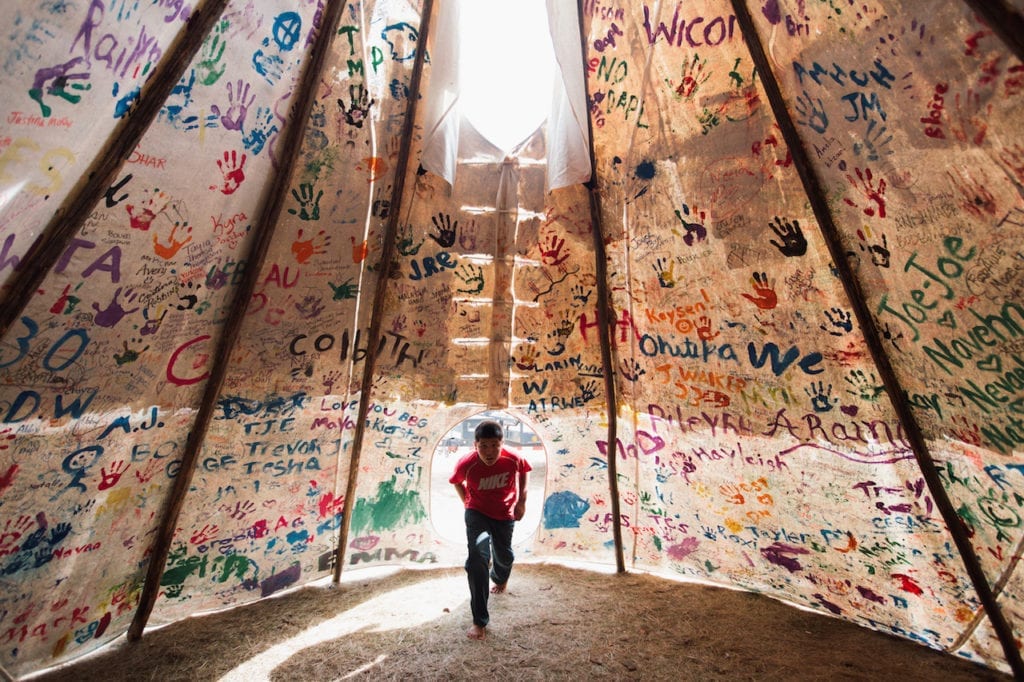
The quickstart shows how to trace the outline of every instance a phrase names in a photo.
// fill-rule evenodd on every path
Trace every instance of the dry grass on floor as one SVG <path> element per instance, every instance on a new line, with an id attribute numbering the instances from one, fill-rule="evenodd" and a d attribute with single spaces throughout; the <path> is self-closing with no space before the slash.
<path id="1" fill-rule="evenodd" d="M 643 574 L 604 574 L 549 564 L 519 564 L 514 570 L 507 594 L 491 598 L 491 624 L 486 642 L 470 641 L 463 634 L 470 623 L 467 582 L 461 568 L 418 570 L 360 579 L 357 572 L 335 587 L 315 586 L 217 614 L 192 618 L 146 633 L 138 644 L 120 643 L 75 665 L 37 678 L 47 682 L 104 680 L 273 680 L 277 681 L 361 679 L 636 680 L 939 680 L 1004 680 L 1011 679 L 967 661 L 843 621 L 802 611 L 759 595 L 670 581 Z"/>

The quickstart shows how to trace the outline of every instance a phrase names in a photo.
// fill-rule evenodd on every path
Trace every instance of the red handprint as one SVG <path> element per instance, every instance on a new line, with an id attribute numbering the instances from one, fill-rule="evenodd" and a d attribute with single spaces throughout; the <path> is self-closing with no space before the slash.
<path id="1" fill-rule="evenodd" d="M 886 182 L 884 178 L 880 179 L 876 187 L 872 171 L 868 168 L 862 170 L 856 167 L 855 171 L 857 180 L 847 173 L 847 179 L 854 188 L 858 188 L 858 181 L 865 196 L 870 202 L 874 202 L 875 206 L 867 206 L 862 209 L 865 215 L 872 216 L 876 215 L 876 210 L 879 218 L 886 218 L 886 208 L 884 194 L 886 187 Z M 854 201 L 848 198 L 844 198 L 844 202 L 851 206 L 856 207 L 857 205 Z"/>
<path id="2" fill-rule="evenodd" d="M 754 272 L 751 281 L 753 289 L 756 295 L 744 293 L 742 295 L 755 304 L 758 308 L 766 310 L 774 309 L 777 305 L 777 296 L 772 283 L 768 280 L 767 275 L 763 272 Z"/>
<path id="3" fill-rule="evenodd" d="M 116 461 L 111 463 L 111 469 L 108 473 L 106 467 L 101 467 L 101 481 L 98 486 L 98 490 L 105 490 L 110 488 L 117 484 L 121 477 L 128 468 L 124 461 Z"/>
<path id="4" fill-rule="evenodd" d="M 221 172 L 223 178 L 220 192 L 226 195 L 234 193 L 245 179 L 244 170 L 243 170 L 246 159 L 246 154 L 242 154 L 239 161 L 236 151 L 232 150 L 223 152 L 223 160 L 217 160 L 217 165 Z M 211 186 L 210 189 L 216 189 L 216 186 Z"/>
<path id="5" fill-rule="evenodd" d="M 550 246 L 546 247 L 544 244 L 539 244 L 542 262 L 546 265 L 551 266 L 559 265 L 565 261 L 569 255 L 568 253 L 563 254 L 562 249 L 564 245 L 564 239 L 560 239 L 557 235 L 552 234 L 548 240 Z"/>

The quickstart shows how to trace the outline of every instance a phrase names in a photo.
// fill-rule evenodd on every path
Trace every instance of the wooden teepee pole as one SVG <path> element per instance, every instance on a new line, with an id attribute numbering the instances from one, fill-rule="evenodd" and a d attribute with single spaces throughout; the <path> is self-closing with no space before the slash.
<path id="1" fill-rule="evenodd" d="M 759 73 L 774 114 L 790 152 L 833 262 L 864 335 L 868 348 L 895 412 L 903 427 L 931 496 L 953 538 L 974 588 L 1003 647 L 1005 656 L 1017 679 L 1024 679 L 1024 666 L 1011 629 L 1000 609 L 967 533 L 967 529 L 948 496 L 930 454 L 924 437 L 881 341 L 881 337 L 866 302 L 865 296 L 846 256 L 840 234 L 832 218 L 823 189 L 787 108 L 778 83 L 764 50 L 752 18 L 743 0 L 730 0 L 751 56 Z"/>
<path id="2" fill-rule="evenodd" d="M 228 0 L 206 0 L 193 9 L 187 21 L 142 89 L 140 97 L 127 115 L 113 129 L 104 148 L 81 174 L 79 180 L 17 265 L 17 273 L 10 286 L 0 290 L 0 338 L 4 337 L 14 321 L 19 318 L 37 290 L 114 180 L 122 165 L 135 148 L 198 51 L 204 39 L 227 4 Z"/>
<path id="3" fill-rule="evenodd" d="M 366 353 L 351 452 L 346 490 L 343 505 L 343 519 L 336 550 L 332 582 L 336 584 L 340 581 L 354 506 L 358 475 L 367 417 L 381 335 L 382 319 L 386 292 L 392 270 L 399 219 L 411 152 L 417 105 L 420 96 L 422 72 L 426 57 L 428 36 L 434 0 L 423 0 L 416 55 L 410 82 L 409 104 L 404 117 L 403 128 L 387 223 L 384 231 L 380 264 L 371 310 Z"/>
<path id="4" fill-rule="evenodd" d="M 617 468 L 617 446 L 618 401 L 615 379 L 616 374 L 612 354 L 613 335 L 610 321 L 614 314 L 608 287 L 607 256 L 604 242 L 603 219 L 598 192 L 592 118 L 587 115 L 591 177 L 586 185 L 588 192 L 596 275 L 597 305 L 597 320 L 601 351 L 607 408 L 606 415 L 608 423 L 607 435 L 608 451 L 607 457 L 611 511 L 613 518 L 612 527 L 617 573 L 625 573 Z M 587 37 L 584 33 L 584 18 L 583 0 L 578 1 L 578 11 L 581 36 L 583 72 L 588 75 L 586 48 Z"/>
<path id="5" fill-rule="evenodd" d="M 963 0 L 977 14 L 978 14 L 992 30 L 1006 45 L 1014 54 L 1018 60 L 1024 62 L 1024 19 L 1019 12 L 1010 10 L 1007 6 L 1005 0 Z"/>
<path id="6" fill-rule="evenodd" d="M 266 193 L 255 224 L 255 234 L 246 260 L 247 264 L 242 281 L 234 293 L 227 318 L 213 357 L 210 376 L 206 383 L 196 419 L 187 439 L 180 470 L 162 514 L 160 527 L 151 554 L 139 605 L 128 631 L 129 641 L 137 641 L 141 636 L 159 593 L 161 579 L 175 532 L 177 523 L 214 410 L 229 367 L 230 354 L 240 333 L 248 305 L 256 286 L 287 191 L 287 186 L 301 149 L 305 123 L 308 119 L 335 31 L 346 0 L 328 0 L 310 57 L 304 68 L 292 111 L 283 133 L 280 149 L 284 150 L 277 173 Z"/>

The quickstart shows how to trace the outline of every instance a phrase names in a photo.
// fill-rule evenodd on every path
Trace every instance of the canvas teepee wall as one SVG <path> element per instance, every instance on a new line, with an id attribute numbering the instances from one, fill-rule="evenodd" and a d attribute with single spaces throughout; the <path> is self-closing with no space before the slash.
<path id="1" fill-rule="evenodd" d="M 1024 133 L 1021 124 L 1021 5 L 799 0 L 582 3 L 580 9 L 594 175 L 591 181 L 544 193 L 546 138 L 537 134 L 503 170 L 517 184 L 498 194 L 503 158 L 460 165 L 453 187 L 420 167 L 424 93 L 431 79 L 429 2 L 18 1 L 5 8 L 0 153 L 0 663 L 15 676 L 81 655 L 123 634 L 371 564 L 461 563 L 463 548 L 440 538 L 429 515 L 431 454 L 448 429 L 484 408 L 499 407 L 535 428 L 548 454 L 541 523 L 523 552 L 533 557 L 596 561 L 759 591 L 1018 674 L 1024 373 L 1021 240 L 1024 223 Z"/>

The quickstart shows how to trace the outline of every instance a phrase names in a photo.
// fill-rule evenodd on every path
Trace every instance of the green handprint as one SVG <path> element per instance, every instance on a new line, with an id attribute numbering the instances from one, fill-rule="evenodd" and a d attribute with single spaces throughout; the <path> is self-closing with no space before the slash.
<path id="1" fill-rule="evenodd" d="M 476 266 L 471 263 L 463 263 L 455 275 L 467 285 L 466 289 L 461 288 L 457 289 L 458 292 L 472 295 L 480 293 L 484 287 L 484 283 L 483 270 L 478 266 Z"/>
<path id="2" fill-rule="evenodd" d="M 211 32 L 204 41 L 200 50 L 199 59 L 195 71 L 201 83 L 208 86 L 213 84 L 224 74 L 227 64 L 219 62 L 225 53 L 226 44 L 221 40 L 223 32 L 228 28 L 229 24 L 228 20 L 222 20 L 216 23 Z"/>

